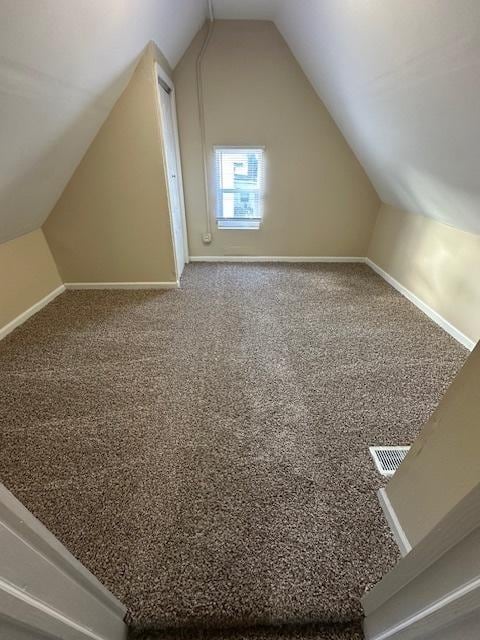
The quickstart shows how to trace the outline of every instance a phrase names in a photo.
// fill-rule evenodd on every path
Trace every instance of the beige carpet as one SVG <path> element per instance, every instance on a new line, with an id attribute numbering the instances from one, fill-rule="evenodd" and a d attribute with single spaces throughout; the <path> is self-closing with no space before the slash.
<path id="1" fill-rule="evenodd" d="M 68 292 L 0 343 L 1 448 L 0 469 L 3 481 L 127 607 L 133 630 L 182 627 L 221 628 L 276 624 L 341 623 L 360 619 L 360 594 L 390 568 L 398 556 L 374 495 L 382 483 L 369 458 L 368 444 L 410 444 L 467 356 L 467 352 L 364 265 L 189 265 L 179 291 Z"/>

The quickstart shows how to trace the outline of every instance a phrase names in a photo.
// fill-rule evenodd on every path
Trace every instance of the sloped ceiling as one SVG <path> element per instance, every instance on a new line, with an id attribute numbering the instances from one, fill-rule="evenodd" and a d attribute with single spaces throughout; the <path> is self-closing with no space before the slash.
<path id="1" fill-rule="evenodd" d="M 220 18 L 246 18 L 247 9 L 254 6 L 257 17 L 274 20 L 298 60 L 363 165 L 383 201 L 415 213 L 421 213 L 460 228 L 480 234 L 480 0 L 275 0 L 214 0 L 215 14 Z"/>
<path id="2" fill-rule="evenodd" d="M 213 0 L 216 18 L 273 19 L 366 170 L 383 201 L 398 207 L 429 216 L 457 227 L 480 233 L 480 80 L 480 1 L 474 0 Z M 152 38 L 174 66 L 205 18 L 207 0 L 1 0 L 0 13 L 0 242 L 37 228 L 43 222 L 129 78 L 137 58 Z"/>
<path id="3" fill-rule="evenodd" d="M 0 0 L 0 243 L 39 227 L 50 212 L 77 165 L 126 84 L 140 55 L 150 40 L 155 40 L 170 63 L 174 66 L 205 19 L 207 5 L 200 0 Z"/>

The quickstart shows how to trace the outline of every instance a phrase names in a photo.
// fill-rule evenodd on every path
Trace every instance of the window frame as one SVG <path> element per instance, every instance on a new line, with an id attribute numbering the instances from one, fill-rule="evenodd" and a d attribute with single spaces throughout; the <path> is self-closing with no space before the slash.
<path id="1" fill-rule="evenodd" d="M 216 226 L 218 230 L 235 230 L 254 231 L 259 230 L 263 221 L 264 212 L 264 208 L 263 204 L 265 191 L 265 145 L 213 145 L 214 157 L 214 181 L 215 207 L 214 211 Z M 218 151 L 245 151 L 252 150 L 261 152 L 261 173 L 258 189 L 249 189 L 250 193 L 254 192 L 258 193 L 258 210 L 259 216 L 254 218 L 242 217 L 239 216 L 228 218 L 219 215 L 223 200 L 221 196 L 225 193 L 239 193 L 241 189 L 227 188 L 220 188 L 219 183 L 219 172 Z"/>

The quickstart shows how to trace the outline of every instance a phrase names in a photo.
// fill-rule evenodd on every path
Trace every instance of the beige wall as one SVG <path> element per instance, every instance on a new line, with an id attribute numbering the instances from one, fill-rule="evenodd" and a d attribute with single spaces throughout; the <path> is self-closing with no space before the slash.
<path id="1" fill-rule="evenodd" d="M 480 482 L 480 429 L 479 425 L 480 407 L 480 345 L 477 346 L 444 396 L 437 409 L 412 447 L 411 452 L 387 486 L 387 494 L 411 543 L 415 545 L 436 525 L 443 516 Z"/>
<path id="2" fill-rule="evenodd" d="M 128 85 L 94 140 L 45 224 L 43 228 L 61 274 L 65 282 L 170 282 L 176 279 L 160 133 L 154 64 L 156 58 L 166 67 L 155 46 L 151 42 Z"/>
<path id="3" fill-rule="evenodd" d="M 205 229 L 205 212 L 201 152 L 195 78 L 195 63 L 205 32 L 199 33 L 174 72 L 190 249 L 191 255 L 364 256 L 379 205 L 379 200 L 363 170 L 305 76 L 273 23 L 265 21 L 218 21 L 204 60 L 204 78 L 207 148 L 213 161 L 212 145 L 265 145 L 267 166 L 264 223 L 259 231 L 216 230 L 212 217 L 214 237 L 212 245 L 203 245 L 201 237 Z"/>
<path id="4" fill-rule="evenodd" d="M 0 245 L 0 272 L 2 276 L 0 280 L 0 330 L 13 320 L 62 284 L 60 276 L 44 236 L 40 229 Z"/>
<path id="5" fill-rule="evenodd" d="M 426 217 L 396 210 L 386 205 L 382 205 L 377 220 L 368 252 L 369 258 L 411 291 L 474 342 L 480 340 L 480 236 L 456 229 Z"/>

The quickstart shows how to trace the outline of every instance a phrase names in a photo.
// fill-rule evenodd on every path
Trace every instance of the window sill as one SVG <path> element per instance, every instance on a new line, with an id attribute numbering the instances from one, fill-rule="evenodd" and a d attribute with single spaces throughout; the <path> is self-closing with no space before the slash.
<path id="1" fill-rule="evenodd" d="M 221 226 L 217 227 L 219 231 L 228 231 L 232 230 L 239 231 L 256 231 L 260 230 L 260 226 L 244 227 L 236 227 L 230 226 L 226 227 Z"/>
<path id="2" fill-rule="evenodd" d="M 261 225 L 261 222 L 251 222 L 247 224 L 243 223 L 244 224 L 234 221 L 226 223 L 222 221 L 217 221 L 217 230 L 238 230 L 242 231 L 259 230 Z"/>

